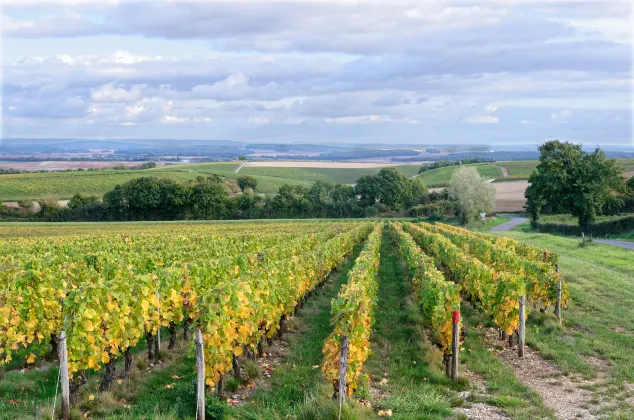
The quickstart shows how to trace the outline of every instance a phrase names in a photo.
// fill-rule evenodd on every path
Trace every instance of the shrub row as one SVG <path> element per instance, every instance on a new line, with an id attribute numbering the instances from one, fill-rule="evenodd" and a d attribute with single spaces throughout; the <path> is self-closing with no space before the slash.
<path id="1" fill-rule="evenodd" d="M 585 234 L 595 236 L 599 236 L 616 235 L 628 232 L 634 230 L 634 214 L 630 215 L 626 215 L 613 218 L 613 219 L 590 224 Z M 535 225 L 536 230 L 543 233 L 558 233 L 568 235 L 581 235 L 581 228 L 577 225 L 571 225 L 559 223 L 538 222 Z"/>

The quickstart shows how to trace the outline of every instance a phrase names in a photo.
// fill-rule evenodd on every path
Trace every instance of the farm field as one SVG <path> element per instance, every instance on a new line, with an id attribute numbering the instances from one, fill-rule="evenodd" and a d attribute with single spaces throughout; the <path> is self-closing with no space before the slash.
<path id="1" fill-rule="evenodd" d="M 60 199 L 69 199 L 76 193 L 101 196 L 119 184 L 141 177 L 152 176 L 162 178 L 167 178 L 180 182 L 195 180 L 199 176 L 205 176 L 214 174 L 229 178 L 235 178 L 239 175 L 234 173 L 239 164 L 233 163 L 209 163 L 185 165 L 173 165 L 144 170 L 113 170 L 77 172 L 39 173 L 0 175 L 0 201 L 36 200 L 42 198 L 54 197 Z M 258 181 L 258 191 L 267 194 L 276 194 L 280 186 L 286 184 L 297 184 L 301 182 L 290 179 L 285 181 L 275 177 L 255 176 Z"/>
<path id="2" fill-rule="evenodd" d="M 496 162 L 496 164 L 507 169 L 508 173 L 508 178 L 524 179 L 528 179 L 531 174 L 535 169 L 539 162 L 535 160 L 536 161 L 516 161 Z"/>
<path id="3" fill-rule="evenodd" d="M 58 370 L 49 339 L 64 328 L 68 335 L 69 368 L 76 384 L 85 375 L 85 383 L 74 392 L 73 415 L 95 418 L 195 418 L 193 335 L 199 327 L 204 338 L 207 414 L 221 418 L 337 418 L 339 407 L 333 397 L 341 336 L 350 337 L 349 369 L 346 384 L 354 391 L 344 404 L 342 418 L 363 419 L 389 414 L 396 418 L 444 418 L 475 413 L 521 419 L 604 415 L 628 419 L 632 414 L 634 323 L 631 312 L 619 310 L 634 298 L 634 263 L 630 251 L 602 246 L 579 248 L 575 239 L 518 232 L 504 233 L 520 242 L 470 232 L 450 225 L 400 222 L 307 220 L 198 223 L 149 223 L 0 225 L 0 284 L 5 292 L 0 299 L 0 390 L 0 418 L 41 418 L 52 413 Z M 450 349 L 452 313 L 460 309 L 467 332 L 460 361 L 461 378 L 456 383 L 444 375 L 443 356 Z M 518 299 L 523 294 L 529 299 L 525 358 L 517 358 L 517 341 L 512 348 L 498 339 L 498 328 L 510 333 L 518 330 Z M 559 275 L 563 275 L 563 327 L 559 327 L 552 312 Z M 223 381 L 223 397 L 215 397 L 220 377 Z M 161 334 L 160 352 L 154 353 L 157 331 Z"/>
<path id="4" fill-rule="evenodd" d="M 495 189 L 495 212 L 504 212 L 506 211 L 515 212 L 523 211 L 523 206 L 526 204 L 525 191 L 529 184 L 527 181 L 518 180 L 514 181 L 509 181 L 496 183 L 492 183 Z"/>
<path id="5" fill-rule="evenodd" d="M 320 180 L 334 183 L 351 184 L 356 183 L 357 179 L 364 175 L 376 175 L 384 165 L 375 165 L 371 167 L 365 167 L 361 166 L 355 167 L 282 167 L 252 166 L 252 164 L 267 163 L 270 162 L 254 162 L 246 165 L 240 170 L 240 174 L 255 176 L 265 176 L 307 182 L 314 182 Z M 394 165 L 391 166 L 407 176 L 413 176 L 418 173 L 419 165 Z M 335 164 L 339 162 L 326 162 L 323 164 Z M 358 165 L 369 165 L 364 163 Z"/>
<path id="6" fill-rule="evenodd" d="M 460 166 L 449 166 L 422 172 L 419 177 L 430 187 L 444 187 L 448 185 L 453 174 Z M 486 178 L 494 178 L 503 177 L 502 169 L 497 165 L 490 163 L 483 163 L 479 164 L 475 164 L 463 165 L 466 166 L 472 166 L 476 168 L 480 174 L 482 176 Z"/>

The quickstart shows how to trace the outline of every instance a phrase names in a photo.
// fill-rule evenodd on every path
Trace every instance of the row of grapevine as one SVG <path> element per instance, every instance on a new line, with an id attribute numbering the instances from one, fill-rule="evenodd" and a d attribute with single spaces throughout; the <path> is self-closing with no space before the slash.
<path id="1" fill-rule="evenodd" d="M 423 316 L 431 323 L 431 328 L 434 340 L 440 347 L 444 354 L 448 354 L 451 350 L 452 338 L 452 312 L 460 310 L 460 285 L 446 280 L 443 275 L 436 267 L 433 259 L 424 253 L 414 240 L 411 235 L 403 231 L 402 227 L 395 223 L 390 223 L 390 232 L 403 260 L 407 266 L 414 293 L 422 309 Z"/>
<path id="2" fill-rule="evenodd" d="M 538 247 L 527 243 L 521 242 L 511 238 L 492 235 L 490 234 L 473 232 L 466 229 L 454 226 L 448 226 L 452 231 L 460 233 L 467 233 L 481 238 L 501 248 L 503 248 L 515 253 L 517 255 L 535 262 L 546 263 L 553 267 L 556 267 L 559 261 L 559 256 L 556 252 Z"/>
<path id="3" fill-rule="evenodd" d="M 277 331 L 281 318 L 292 313 L 299 300 L 324 280 L 334 267 L 340 264 L 368 234 L 371 228 L 371 224 L 365 224 L 357 228 L 339 235 L 306 252 L 290 256 L 286 259 L 276 259 L 263 266 L 238 278 L 228 278 L 214 286 L 201 291 L 201 298 L 195 314 L 196 324 L 202 330 L 205 342 L 205 357 L 207 382 L 210 386 L 218 381 L 223 374 L 230 370 L 232 357 L 242 353 L 241 347 L 249 347 L 253 349 L 264 335 L 270 337 Z"/>
<path id="4" fill-rule="evenodd" d="M 121 255 L 113 254 L 98 264 L 74 263 L 51 270 L 44 262 L 31 257 L 25 265 L 14 259 L 3 259 L 2 264 L 12 269 L 3 284 L 7 292 L 0 299 L 0 354 L 5 353 L 2 360 L 11 361 L 11 353 L 36 341 L 46 341 L 63 328 L 69 333 L 69 369 L 71 373 L 86 369 L 99 369 L 102 364 L 107 364 L 145 336 L 155 334 L 158 329 L 188 319 L 198 323 L 218 308 L 235 300 L 245 307 L 240 309 L 240 315 L 255 308 L 251 303 L 242 304 L 248 295 L 233 293 L 229 281 L 244 287 L 247 293 L 260 286 L 252 273 L 270 277 L 280 272 L 275 265 L 284 263 L 293 269 L 286 272 L 286 281 L 291 281 L 298 272 L 297 261 L 315 262 L 305 274 L 317 278 L 337 260 L 341 259 L 339 250 L 348 250 L 368 232 L 369 224 L 330 224 L 322 233 L 298 236 L 272 248 L 257 250 L 247 247 L 249 253 L 209 259 L 210 250 L 225 247 L 223 242 L 208 242 L 200 249 L 171 257 L 152 253 L 150 245 L 143 257 L 149 259 L 150 263 L 140 264 L 135 253 Z M 269 295 L 275 306 L 275 316 L 292 309 L 296 301 L 280 297 L 289 290 L 289 286 L 274 288 L 264 285 L 262 293 Z M 232 324 L 240 335 L 248 334 L 250 329 L 267 328 L 274 331 L 274 318 L 269 318 L 268 323 Z M 305 282 L 295 286 L 294 280 L 291 285 L 299 297 L 312 285 Z M 329 253 L 324 244 L 336 247 L 337 253 Z M 257 246 L 266 248 L 274 242 L 262 241 Z M 216 338 L 211 331 L 208 335 L 210 343 Z M 279 241 L 281 237 L 273 234 L 274 241 Z M 248 285 L 246 278 L 252 279 L 253 283 Z M 163 244 L 155 241 L 157 249 Z M 209 325 L 219 321 L 210 319 Z M 213 369 L 208 369 L 214 380 Z M 30 354 L 29 362 L 36 356 Z"/>
<path id="5" fill-rule="evenodd" d="M 44 254 L 29 254 L 11 253 L 2 261 L 3 269 L 0 281 L 5 292 L 0 298 L 0 353 L 6 351 L 5 361 L 11 361 L 10 351 L 22 346 L 29 346 L 35 339 L 39 342 L 47 341 L 64 327 L 74 327 L 73 320 L 86 310 L 86 302 L 93 302 L 99 305 L 107 305 L 105 314 L 114 309 L 106 302 L 115 301 L 119 302 L 125 315 L 121 328 L 131 321 L 130 316 L 134 308 L 127 302 L 134 296 L 133 304 L 143 304 L 140 311 L 146 332 L 154 332 L 158 326 L 153 320 L 159 313 L 162 318 L 168 318 L 172 311 L 168 305 L 175 293 L 187 300 L 191 291 L 183 271 L 186 265 L 177 261 L 192 261 L 205 266 L 210 274 L 203 281 L 210 282 L 216 278 L 231 274 L 235 270 L 252 266 L 262 255 L 248 253 L 266 248 L 283 240 L 299 247 L 298 241 L 314 245 L 335 235 L 339 228 L 334 226 L 318 235 L 299 236 L 295 239 L 287 235 L 272 235 L 260 241 L 242 242 L 235 244 L 216 240 L 197 243 L 199 247 L 184 251 L 176 247 L 166 247 L 162 237 L 150 238 L 138 246 L 130 246 L 127 242 L 118 240 L 126 246 L 113 253 L 112 241 L 105 241 L 99 246 L 95 245 L 92 255 L 87 258 L 80 252 L 54 250 Z M 243 251 L 247 253 L 218 258 L 223 255 L 221 250 Z M 92 328 L 92 311 L 88 311 L 87 330 Z M 91 369 L 97 364 L 93 359 L 84 358 Z M 135 337 L 139 335 L 133 327 L 132 332 Z M 273 248 L 267 252 L 276 256 Z M 154 301 L 160 299 L 164 307 Z M 124 348 L 130 342 L 123 340 Z M 61 326 L 65 318 L 67 325 Z M 99 359 L 109 358 L 103 355 Z"/>
<path id="6" fill-rule="evenodd" d="M 522 277 L 526 283 L 527 291 L 527 297 L 536 304 L 541 303 L 546 307 L 556 303 L 558 298 L 558 283 L 562 283 L 562 297 L 561 304 L 565 307 L 569 292 L 567 286 L 560 275 L 550 264 L 543 262 L 537 262 L 520 256 L 509 250 L 484 239 L 470 231 L 443 224 L 434 224 L 420 223 L 419 225 L 427 230 L 444 235 L 465 252 L 469 254 L 498 271 L 505 271 Z"/>
<path id="7" fill-rule="evenodd" d="M 490 316 L 499 327 L 508 334 L 511 334 L 519 328 L 519 296 L 525 296 L 526 288 L 524 280 L 519 275 L 497 271 L 477 259 L 467 255 L 447 238 L 440 234 L 429 231 L 410 223 L 405 223 L 405 229 L 414 239 L 423 250 L 441 264 L 448 269 L 470 298 L 480 302 L 484 311 Z"/>
<path id="8" fill-rule="evenodd" d="M 356 387 L 356 382 L 360 374 L 363 365 L 370 353 L 370 336 L 374 319 L 374 310 L 377 298 L 378 285 L 375 279 L 379 264 L 381 242 L 383 230 L 383 223 L 375 225 L 353 267 L 348 275 L 348 283 L 342 286 L 338 296 L 332 303 L 332 312 L 333 331 L 324 343 L 323 352 L 324 356 L 322 370 L 328 381 L 337 389 L 339 382 L 339 367 L 342 336 L 347 335 L 349 340 L 348 361 L 348 367 L 346 377 L 346 392 L 351 395 Z"/>

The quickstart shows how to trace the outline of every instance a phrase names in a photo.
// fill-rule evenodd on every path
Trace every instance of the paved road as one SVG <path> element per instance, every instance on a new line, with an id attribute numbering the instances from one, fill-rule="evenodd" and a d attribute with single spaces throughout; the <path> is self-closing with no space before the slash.
<path id="1" fill-rule="evenodd" d="M 595 240 L 595 242 L 603 244 L 610 245 L 623 248 L 625 249 L 634 250 L 634 242 L 621 241 L 615 240 Z"/>
<path id="2" fill-rule="evenodd" d="M 513 218 L 509 221 L 491 228 L 491 231 L 508 231 L 514 227 L 522 223 L 527 222 L 530 220 L 527 218 L 515 217 L 511 217 Z"/>
<path id="3" fill-rule="evenodd" d="M 529 220 L 528 218 L 513 217 L 511 221 L 499 225 L 492 228 L 491 231 L 508 231 L 514 227 Z M 599 243 L 618 247 L 631 250 L 634 250 L 634 242 L 621 241 L 615 240 L 595 240 L 595 242 Z"/>

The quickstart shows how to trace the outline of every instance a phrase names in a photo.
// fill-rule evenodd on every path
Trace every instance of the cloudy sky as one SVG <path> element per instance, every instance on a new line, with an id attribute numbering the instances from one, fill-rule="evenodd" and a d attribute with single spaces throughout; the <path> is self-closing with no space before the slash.
<path id="1" fill-rule="evenodd" d="M 207 0 L 175 1 L 71 0 L 3 0 L 2 128 L 4 138 L 138 138 L 225 139 L 241 141 L 321 141 L 369 143 L 478 143 L 533 144 L 556 138 L 592 144 L 632 144 L 632 56 L 634 19 L 631 1 L 575 1 L 501 0 L 479 1 L 387 0 Z"/>

